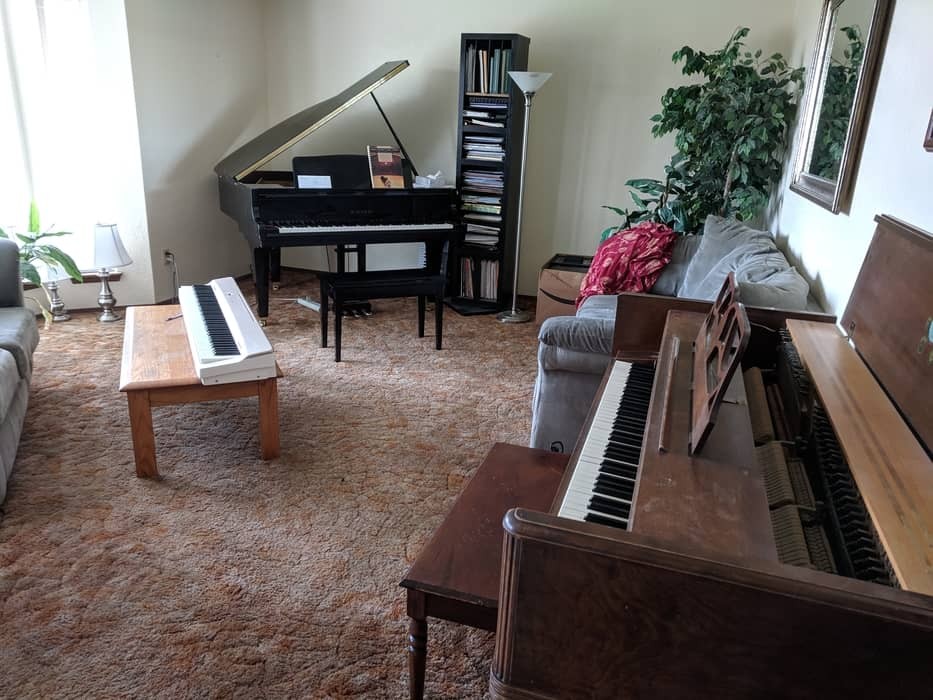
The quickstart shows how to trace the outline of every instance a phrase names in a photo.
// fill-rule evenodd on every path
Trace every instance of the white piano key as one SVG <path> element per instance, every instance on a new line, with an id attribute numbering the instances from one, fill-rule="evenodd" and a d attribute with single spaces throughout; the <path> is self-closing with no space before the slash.
<path id="1" fill-rule="evenodd" d="M 179 300 L 195 371 L 203 384 L 216 384 L 270 378 L 276 375 L 275 357 L 270 343 L 252 313 L 236 283 L 231 277 L 212 280 L 210 284 L 237 347 L 238 355 L 217 355 L 214 350 L 193 287 L 185 284 L 179 288 Z"/>
<path id="2" fill-rule="evenodd" d="M 437 223 L 435 224 L 409 224 L 387 225 L 353 225 L 343 226 L 339 225 L 327 226 L 284 226 L 278 227 L 278 232 L 286 234 L 344 232 L 348 233 L 357 232 L 382 231 L 440 230 L 453 230 L 453 223 Z"/>
<path id="3" fill-rule="evenodd" d="M 581 521 L 590 515 L 616 522 L 627 528 L 630 519 L 592 509 L 589 504 L 594 495 L 621 506 L 631 508 L 634 504 L 629 500 L 608 494 L 595 492 L 596 479 L 602 474 L 621 485 L 625 483 L 636 485 L 638 478 L 639 464 L 614 457 L 607 457 L 605 453 L 608 445 L 637 449 L 640 455 L 643 435 L 626 427 L 617 426 L 620 406 L 630 375 L 631 363 L 615 362 L 611 371 L 578 457 L 558 513 L 560 517 Z M 636 472 L 635 479 L 601 471 L 604 462 Z"/>

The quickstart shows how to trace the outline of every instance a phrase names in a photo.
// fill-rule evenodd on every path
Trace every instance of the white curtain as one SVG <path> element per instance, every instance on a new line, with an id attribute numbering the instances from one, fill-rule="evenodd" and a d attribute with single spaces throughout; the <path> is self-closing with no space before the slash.
<path id="1" fill-rule="evenodd" d="M 95 54 L 87 0 L 0 0 L 0 167 L 0 226 L 22 231 L 26 229 L 30 201 L 35 200 L 39 207 L 42 229 L 66 230 L 81 234 L 90 231 L 95 221 L 93 166 L 96 151 L 102 139 L 94 119 L 95 112 L 103 109 L 95 76 Z M 56 244 L 75 255 L 87 240 L 85 234 L 57 239 Z"/>

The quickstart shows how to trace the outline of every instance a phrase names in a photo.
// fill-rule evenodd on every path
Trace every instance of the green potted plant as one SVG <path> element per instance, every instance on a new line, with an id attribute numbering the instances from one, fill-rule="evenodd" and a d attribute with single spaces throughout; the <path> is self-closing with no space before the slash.
<path id="1" fill-rule="evenodd" d="M 50 306 L 52 302 L 48 290 L 42 282 L 40 273 L 35 263 L 42 263 L 50 268 L 60 268 L 72 279 L 79 282 L 82 280 L 82 275 L 72 258 L 58 247 L 45 241 L 45 239 L 70 235 L 70 232 L 41 231 L 38 207 L 34 201 L 30 205 L 28 228 L 25 233 L 12 232 L 9 234 L 0 227 L 0 237 L 14 240 L 19 245 L 20 272 L 23 280 L 43 289 Z M 51 323 L 52 317 L 49 308 L 34 300 L 40 308 L 47 324 Z"/>
<path id="2" fill-rule="evenodd" d="M 791 68 L 779 52 L 763 59 L 761 50 L 746 51 L 744 41 L 750 30 L 740 27 L 730 38 L 724 48 L 709 54 L 685 46 L 672 54 L 673 63 L 683 62 L 683 75 L 703 77 L 702 81 L 670 89 L 663 95 L 661 112 L 652 117 L 652 133 L 656 138 L 674 132 L 677 151 L 667 166 L 665 181 L 647 178 L 627 181 L 635 207 L 630 209 L 606 206 L 623 217 L 621 224 L 604 230 L 603 237 L 641 221 L 651 220 L 663 223 L 680 233 L 698 233 L 709 213 L 751 220 L 760 214 L 767 202 L 773 186 L 781 178 L 788 127 L 793 120 L 803 76 L 803 68 Z"/>

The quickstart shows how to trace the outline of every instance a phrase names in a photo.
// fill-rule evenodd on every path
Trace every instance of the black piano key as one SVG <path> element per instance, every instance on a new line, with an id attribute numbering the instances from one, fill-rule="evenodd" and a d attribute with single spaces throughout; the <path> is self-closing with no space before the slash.
<path id="1" fill-rule="evenodd" d="M 193 285 L 193 289 L 205 326 L 211 347 L 215 354 L 219 356 L 231 356 L 240 354 L 238 348 L 212 288 L 208 285 Z"/>
<path id="2" fill-rule="evenodd" d="M 616 497 L 631 502 L 634 492 L 634 483 L 615 480 L 608 478 L 597 477 L 593 491 L 598 494 Z"/>
<path id="3" fill-rule="evenodd" d="M 605 525 L 622 529 L 627 529 L 627 521 L 623 522 L 610 518 L 603 517 L 597 514 L 589 513 L 584 517 L 584 521 Z"/>
<path id="4" fill-rule="evenodd" d="M 627 519 L 630 513 L 630 505 L 621 503 L 602 496 L 594 495 L 590 500 L 588 506 L 589 510 L 595 511 L 603 514 L 615 516 L 620 518 Z"/>

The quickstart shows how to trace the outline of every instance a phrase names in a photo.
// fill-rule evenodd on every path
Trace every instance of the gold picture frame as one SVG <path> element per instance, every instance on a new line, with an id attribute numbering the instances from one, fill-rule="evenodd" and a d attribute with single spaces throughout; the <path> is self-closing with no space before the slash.
<path id="1" fill-rule="evenodd" d="M 924 143 L 924 148 L 928 151 L 933 151 L 933 110 L 931 112 L 930 120 L 926 132 Z"/>

